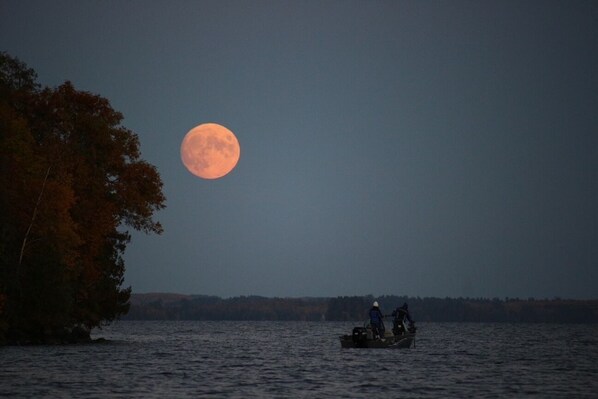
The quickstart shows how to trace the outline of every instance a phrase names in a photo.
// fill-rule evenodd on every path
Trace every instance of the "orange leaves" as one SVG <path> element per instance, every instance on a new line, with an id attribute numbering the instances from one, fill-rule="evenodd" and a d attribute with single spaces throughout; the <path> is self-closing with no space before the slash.
<path id="1" fill-rule="evenodd" d="M 44 313 L 55 311 L 56 320 L 66 320 L 64 313 L 72 314 L 72 320 L 94 327 L 104 320 L 112 320 L 127 309 L 129 290 L 121 288 L 124 272 L 123 252 L 130 238 L 127 232 L 118 231 L 124 225 L 147 232 L 162 233 L 162 227 L 153 218 L 155 211 L 165 207 L 161 178 L 155 167 L 140 159 L 139 139 L 136 134 L 120 125 L 123 115 L 112 108 L 108 100 L 92 93 L 76 90 L 69 81 L 57 87 L 40 89 L 34 81 L 35 73 L 5 54 L 0 52 L 0 227 L 0 288 L 19 294 L 8 296 L 22 299 L 26 292 L 60 292 L 60 299 L 34 302 L 52 304 Z M 26 324 L 31 315 L 41 313 L 16 306 L 24 312 L 13 317 Z M 49 287 L 50 282 L 61 285 Z"/>
<path id="2" fill-rule="evenodd" d="M 164 208 L 165 197 L 162 192 L 162 183 L 155 167 L 143 161 L 138 161 L 127 165 L 123 170 L 115 187 L 117 197 L 119 201 L 122 221 L 133 228 L 147 232 L 161 233 L 162 229 L 160 225 L 151 220 L 151 215 L 157 210 Z"/>

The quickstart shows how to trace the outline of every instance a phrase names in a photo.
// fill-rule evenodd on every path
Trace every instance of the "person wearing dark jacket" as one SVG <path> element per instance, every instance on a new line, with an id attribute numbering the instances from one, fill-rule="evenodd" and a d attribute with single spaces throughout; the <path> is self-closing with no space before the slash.
<path id="1" fill-rule="evenodd" d="M 369 311 L 370 323 L 372 330 L 374 340 L 375 339 L 384 339 L 385 327 L 384 328 L 383 317 L 384 317 L 380 309 L 377 301 L 375 301 L 372 307 Z"/>
<path id="2" fill-rule="evenodd" d="M 409 312 L 407 303 L 405 303 L 400 307 L 396 308 L 392 313 L 393 319 L 393 333 L 397 334 L 408 331 L 405 324 L 406 319 L 410 324 L 411 327 L 414 323 Z"/>

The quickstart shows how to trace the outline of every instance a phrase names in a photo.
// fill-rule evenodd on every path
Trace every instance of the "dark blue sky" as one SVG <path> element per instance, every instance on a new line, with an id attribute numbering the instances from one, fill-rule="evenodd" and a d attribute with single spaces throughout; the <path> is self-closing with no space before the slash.
<path id="1" fill-rule="evenodd" d="M 0 48 L 37 70 L 40 82 L 53 87 L 68 79 L 79 89 L 101 94 L 125 115 L 124 125 L 140 135 L 143 157 L 160 170 L 169 207 L 157 215 L 167 231 L 160 237 L 135 234 L 126 254 L 126 282 L 136 292 L 165 291 L 194 294 L 288 296 L 375 295 L 598 298 L 598 2 L 590 1 L 5 1 L 0 2 Z M 183 167 L 179 154 L 180 141 L 191 127 L 204 122 L 221 123 L 236 133 L 241 145 L 241 158 L 234 172 L 213 182 L 196 178 Z"/>

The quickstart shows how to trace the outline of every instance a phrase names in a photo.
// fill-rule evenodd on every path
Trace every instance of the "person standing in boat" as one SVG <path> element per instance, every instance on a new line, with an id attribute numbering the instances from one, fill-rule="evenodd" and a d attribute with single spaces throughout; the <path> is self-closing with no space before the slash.
<path id="1" fill-rule="evenodd" d="M 369 311 L 370 323 L 372 330 L 374 340 L 375 339 L 384 339 L 385 327 L 384 328 L 383 318 L 384 316 L 380 310 L 379 305 L 377 301 L 375 301 L 372 307 Z"/>
<path id="2" fill-rule="evenodd" d="M 392 313 L 393 321 L 393 332 L 395 335 L 403 332 L 407 332 L 408 330 L 405 324 L 406 319 L 410 324 L 411 327 L 414 323 L 409 312 L 407 303 L 405 303 L 400 307 L 396 308 Z"/>

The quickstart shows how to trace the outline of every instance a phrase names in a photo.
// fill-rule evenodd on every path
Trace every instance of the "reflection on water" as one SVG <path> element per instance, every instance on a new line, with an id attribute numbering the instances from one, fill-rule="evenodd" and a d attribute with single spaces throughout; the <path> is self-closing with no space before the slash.
<path id="1" fill-rule="evenodd" d="M 0 347 L 0 396 L 31 397 L 149 397 L 172 398 L 195 397 L 349 397 L 520 397 L 534 394 L 543 397 L 595 397 L 598 390 L 598 325 L 527 324 L 419 323 L 416 347 L 402 350 L 341 349 L 338 336 L 350 332 L 355 323 L 329 322 L 201 322 L 194 321 L 157 322 L 124 321 L 94 332 L 94 338 L 105 337 L 108 343 L 68 346 Z"/>

